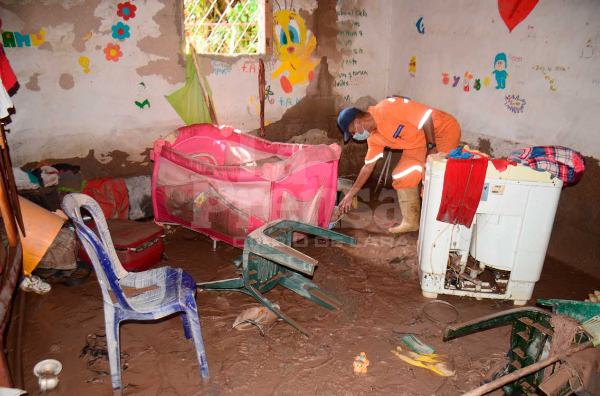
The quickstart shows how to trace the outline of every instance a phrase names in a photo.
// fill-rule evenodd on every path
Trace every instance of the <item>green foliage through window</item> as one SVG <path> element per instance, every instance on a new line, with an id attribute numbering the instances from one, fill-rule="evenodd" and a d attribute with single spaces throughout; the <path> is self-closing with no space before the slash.
<path id="1" fill-rule="evenodd" d="M 187 41 L 193 44 L 199 53 L 232 55 L 243 54 L 257 54 L 264 53 L 264 0 L 184 0 L 185 33 Z"/>

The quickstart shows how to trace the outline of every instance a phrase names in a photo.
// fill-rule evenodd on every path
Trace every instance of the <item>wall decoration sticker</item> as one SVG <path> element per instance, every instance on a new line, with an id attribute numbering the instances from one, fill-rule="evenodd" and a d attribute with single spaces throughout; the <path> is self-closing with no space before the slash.
<path id="1" fill-rule="evenodd" d="M 519 113 L 523 113 L 524 107 L 526 104 L 526 100 L 519 97 L 521 96 L 517 95 L 506 95 L 505 98 L 505 107 L 515 114 Z"/>
<path id="2" fill-rule="evenodd" d="M 297 12 L 286 10 L 280 10 L 273 14 L 275 50 L 281 64 L 271 75 L 271 79 L 275 79 L 281 75 L 280 79 L 280 84 L 285 93 L 291 93 L 295 84 L 304 84 L 313 80 L 314 76 L 314 68 L 319 62 L 310 59 L 313 52 L 316 46 L 316 39 L 312 33 L 307 30 L 304 19 Z M 282 75 L 285 71 L 288 75 Z"/>
<path id="3" fill-rule="evenodd" d="M 423 21 L 423 17 L 419 18 L 416 24 L 417 29 L 420 34 L 424 34 L 425 33 L 425 29 L 424 25 L 422 21 Z"/>
<path id="4" fill-rule="evenodd" d="M 491 73 L 495 75 L 497 84 L 496 89 L 505 89 L 506 85 L 506 78 L 509 76 L 505 69 L 506 69 L 507 65 L 507 58 L 505 53 L 498 53 L 495 58 L 494 65 L 495 70 Z"/>
<path id="5" fill-rule="evenodd" d="M 469 92 L 470 88 L 469 89 L 470 81 L 473 77 L 473 75 L 470 75 L 467 70 L 467 72 L 465 72 L 463 83 L 463 91 L 468 92 Z"/>
<path id="6" fill-rule="evenodd" d="M 481 88 L 481 84 L 480 79 L 476 79 L 474 85 L 475 90 L 479 91 Z"/>
<path id="7" fill-rule="evenodd" d="M 145 100 L 141 102 L 137 101 L 133 102 L 141 109 L 142 109 L 147 105 L 149 109 L 151 107 L 150 104 L 149 100 L 146 98 Z M 146 85 L 143 81 L 138 84 L 138 91 L 140 91 L 140 92 L 146 89 Z"/>
<path id="8" fill-rule="evenodd" d="M 442 82 L 444 85 L 448 85 L 449 81 L 450 81 L 449 78 L 449 74 L 447 73 L 442 73 L 443 79 L 442 78 Z"/>
<path id="9" fill-rule="evenodd" d="M 525 19 L 526 19 L 537 4 L 539 0 L 498 0 L 498 8 L 500 15 L 510 32 Z"/>
<path id="10" fill-rule="evenodd" d="M 6 31 L 2 33 L 2 40 L 4 48 L 19 47 L 25 47 L 38 46 L 45 42 L 45 29 L 40 29 L 38 34 L 23 34 L 19 32 Z"/>
<path id="11" fill-rule="evenodd" d="M 92 31 L 91 31 L 89 32 L 88 33 L 88 34 L 81 39 L 84 41 L 84 42 L 90 39 L 92 35 Z"/>
<path id="12" fill-rule="evenodd" d="M 83 69 L 84 73 L 88 74 L 90 70 L 89 67 L 89 58 L 83 56 L 81 57 L 80 57 L 78 61 L 79 65 L 83 67 Z"/>
<path id="13" fill-rule="evenodd" d="M 484 80 L 483 84 L 486 88 L 489 85 L 490 81 L 489 77 L 486 76 Z"/>
<path id="14" fill-rule="evenodd" d="M 118 44 L 108 43 L 107 46 L 103 51 L 107 60 L 110 61 L 118 62 L 119 58 L 123 56 L 123 52 L 120 50 L 120 46 Z"/>
<path id="15" fill-rule="evenodd" d="M 148 99 L 145 99 L 143 102 L 135 101 L 135 104 L 141 109 L 142 109 L 147 105 L 149 109 L 151 107 Z"/>
<path id="16" fill-rule="evenodd" d="M 452 86 L 452 87 L 456 87 L 458 84 L 460 80 L 460 77 L 458 76 L 454 76 L 454 82 Z"/>
<path id="17" fill-rule="evenodd" d="M 269 86 L 266 86 L 264 95 L 266 100 L 271 104 L 275 103 L 274 102 L 274 93 L 271 89 L 271 85 L 267 85 Z"/>
<path id="18" fill-rule="evenodd" d="M 130 27 L 122 22 L 119 22 L 111 27 L 112 31 L 112 37 L 114 38 L 122 41 L 130 37 Z"/>
<path id="19" fill-rule="evenodd" d="M 128 1 L 129 2 L 119 3 L 117 7 L 118 7 L 117 15 L 121 17 L 126 21 L 130 19 L 135 17 L 135 12 L 138 8 L 134 5 L 133 5 Z"/>
<path id="20" fill-rule="evenodd" d="M 416 71 L 416 57 L 414 56 L 412 56 L 410 61 L 409 64 L 409 68 L 408 70 L 411 77 L 415 77 Z"/>

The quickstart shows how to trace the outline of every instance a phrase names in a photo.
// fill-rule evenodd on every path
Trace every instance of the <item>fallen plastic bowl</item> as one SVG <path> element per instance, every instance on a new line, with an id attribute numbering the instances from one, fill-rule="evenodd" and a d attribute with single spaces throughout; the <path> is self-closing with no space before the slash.
<path id="1" fill-rule="evenodd" d="M 58 376 L 62 369 L 62 364 L 58 361 L 54 359 L 47 359 L 37 363 L 33 371 L 39 380 L 39 384 L 41 392 L 44 392 L 55 389 L 59 381 Z"/>

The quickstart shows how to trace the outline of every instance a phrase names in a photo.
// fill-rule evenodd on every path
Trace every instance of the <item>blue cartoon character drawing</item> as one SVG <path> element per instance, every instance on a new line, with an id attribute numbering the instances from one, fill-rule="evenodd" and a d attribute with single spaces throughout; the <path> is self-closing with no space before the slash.
<path id="1" fill-rule="evenodd" d="M 506 85 L 506 78 L 509 76 L 505 69 L 506 69 L 507 65 L 507 58 L 505 53 L 498 53 L 495 58 L 494 65 L 495 70 L 491 73 L 495 75 L 497 83 L 496 89 L 505 89 Z"/>

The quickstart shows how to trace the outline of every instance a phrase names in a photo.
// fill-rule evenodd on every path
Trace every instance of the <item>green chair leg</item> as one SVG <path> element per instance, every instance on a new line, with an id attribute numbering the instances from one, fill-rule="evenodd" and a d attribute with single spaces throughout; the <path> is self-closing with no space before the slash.
<path id="1" fill-rule="evenodd" d="M 251 295 L 263 305 L 266 307 L 281 319 L 283 320 L 302 333 L 307 337 L 311 337 L 307 330 L 302 326 L 276 308 L 273 303 L 272 303 L 259 292 L 252 287 L 249 294 Z"/>
<path id="2" fill-rule="evenodd" d="M 233 278 L 224 280 L 209 282 L 197 283 L 197 288 L 204 290 L 227 290 L 244 289 L 244 283 L 243 279 L 239 278 Z"/>
<path id="3" fill-rule="evenodd" d="M 323 290 L 306 278 L 298 274 L 290 273 L 289 276 L 283 277 L 280 279 L 279 284 L 312 301 L 330 310 L 336 310 L 341 308 L 342 304 L 332 296 L 325 292 Z"/>

